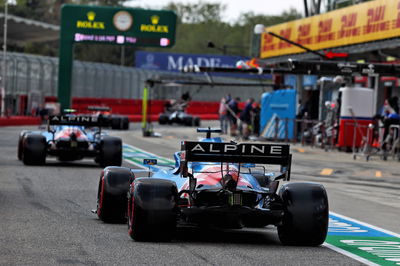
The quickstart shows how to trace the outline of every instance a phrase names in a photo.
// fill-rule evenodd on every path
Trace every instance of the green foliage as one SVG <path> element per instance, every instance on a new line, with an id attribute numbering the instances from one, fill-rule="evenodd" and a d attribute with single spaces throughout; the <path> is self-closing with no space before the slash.
<path id="1" fill-rule="evenodd" d="M 89 5 L 108 6 L 121 6 L 127 1 L 125 0 L 74 0 L 70 1 L 73 2 L 75 4 Z"/>
<path id="2" fill-rule="evenodd" d="M 204 3 L 200 1 L 200 2 L 192 4 L 184 4 L 170 3 L 163 9 L 170 10 L 174 10 L 178 14 L 180 23 L 194 24 L 199 23 L 212 22 L 210 23 L 216 22 L 220 22 L 220 19 L 223 9 L 225 9 L 225 6 L 218 3 L 215 4 L 211 3 Z"/>

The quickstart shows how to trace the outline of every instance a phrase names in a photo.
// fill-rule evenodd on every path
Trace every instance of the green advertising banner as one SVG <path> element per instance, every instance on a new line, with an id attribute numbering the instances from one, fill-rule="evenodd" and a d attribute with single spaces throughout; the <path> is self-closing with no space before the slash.
<path id="1" fill-rule="evenodd" d="M 63 5 L 61 9 L 61 20 L 60 39 L 59 62 L 58 97 L 62 109 L 70 108 L 71 94 L 71 82 L 73 55 L 73 50 L 72 48 L 74 43 L 85 43 L 119 45 L 127 45 L 139 47 L 170 47 L 174 45 L 175 41 L 176 26 L 177 16 L 173 11 L 137 9 L 121 7 L 113 7 L 70 5 Z"/>

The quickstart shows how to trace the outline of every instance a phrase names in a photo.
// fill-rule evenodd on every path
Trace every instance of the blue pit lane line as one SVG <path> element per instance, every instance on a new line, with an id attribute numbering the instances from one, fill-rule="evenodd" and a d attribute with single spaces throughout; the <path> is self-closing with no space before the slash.
<path id="1" fill-rule="evenodd" d="M 323 245 L 324 246 L 368 265 L 400 265 L 400 234 L 395 233 L 342 215 L 330 211 L 329 218 L 328 237 Z M 148 169 L 152 167 L 143 165 L 143 159 L 157 159 L 160 164 L 171 165 L 173 166 L 175 162 L 171 159 L 165 158 L 130 145 L 123 144 L 123 156 L 125 161 L 136 166 L 144 169 Z"/>

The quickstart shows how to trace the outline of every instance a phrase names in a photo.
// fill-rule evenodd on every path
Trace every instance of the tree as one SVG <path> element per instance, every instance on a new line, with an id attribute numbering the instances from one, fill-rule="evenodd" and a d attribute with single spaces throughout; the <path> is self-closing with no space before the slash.
<path id="1" fill-rule="evenodd" d="M 222 13 L 226 6 L 218 3 L 204 3 L 200 1 L 198 3 L 190 4 L 182 4 L 170 3 L 166 6 L 163 9 L 176 11 L 180 23 L 194 24 L 199 23 L 216 22 L 220 22 L 220 18 Z"/>

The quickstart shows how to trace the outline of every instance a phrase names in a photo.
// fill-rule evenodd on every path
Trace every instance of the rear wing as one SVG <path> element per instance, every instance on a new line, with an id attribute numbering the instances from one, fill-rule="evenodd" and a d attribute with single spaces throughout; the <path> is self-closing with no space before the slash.
<path id="1" fill-rule="evenodd" d="M 93 116 L 87 116 L 65 115 L 57 115 L 55 116 L 50 116 L 48 122 L 49 125 L 70 125 L 81 126 L 96 127 L 100 127 L 107 126 L 108 124 L 108 120 L 101 117 Z"/>
<path id="2" fill-rule="evenodd" d="M 288 164 L 290 155 L 289 152 L 289 144 L 273 144 L 251 143 L 242 143 L 238 144 L 232 143 L 204 142 L 184 141 L 182 144 L 182 149 L 185 153 L 185 157 L 187 161 L 212 162 L 221 162 L 244 163 L 254 163 L 275 164 L 279 165 Z"/>
<path id="3" fill-rule="evenodd" d="M 238 144 L 234 143 L 199 142 L 192 141 L 183 141 L 181 149 L 184 153 L 184 161 L 189 162 L 189 161 L 200 162 L 219 162 L 242 163 L 250 163 L 269 164 L 280 165 L 282 172 L 286 173 L 286 179 L 290 180 L 291 154 L 289 153 L 290 147 L 288 144 L 274 144 L 252 143 L 242 143 Z"/>

